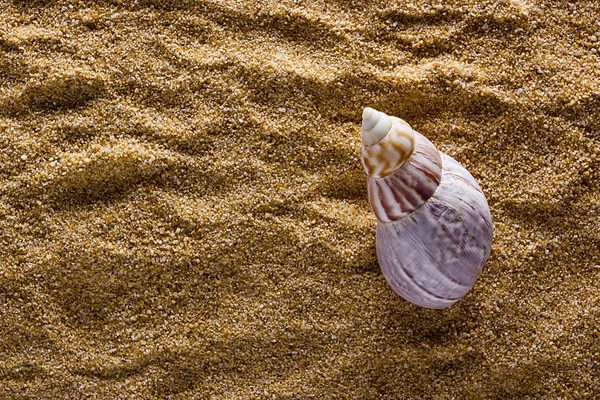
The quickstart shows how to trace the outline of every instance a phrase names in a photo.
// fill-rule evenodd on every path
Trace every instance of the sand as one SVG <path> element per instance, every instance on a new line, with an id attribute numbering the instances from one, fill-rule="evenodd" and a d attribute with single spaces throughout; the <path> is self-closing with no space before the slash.
<path id="1" fill-rule="evenodd" d="M 354 398 L 415 399 L 589 399 L 600 395 L 600 2 L 588 1 L 315 1 L 48 1 L 0 0 L 0 399 L 154 399 Z M 360 116 L 365 105 L 402 118 L 472 172 L 488 198 L 495 225 L 493 252 L 473 290 L 452 308 L 437 311 L 418 308 L 395 295 L 381 275 L 375 253 L 375 220 L 367 202 L 365 179 L 359 160 Z"/>

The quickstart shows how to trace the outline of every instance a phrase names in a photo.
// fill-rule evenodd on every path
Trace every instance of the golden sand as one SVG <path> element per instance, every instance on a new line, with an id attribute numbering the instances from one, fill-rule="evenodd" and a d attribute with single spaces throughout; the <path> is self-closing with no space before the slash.
<path id="1" fill-rule="evenodd" d="M 114 1 L 87 2 L 0 0 L 0 399 L 384 398 L 423 399 L 593 398 L 600 395 L 600 6 L 597 0 L 577 1 L 310 1 L 306 0 Z M 441 311 L 419 309 L 394 294 L 379 271 L 375 251 L 375 219 L 369 209 L 359 152 L 361 112 L 367 105 L 403 119 L 470 170 L 486 193 L 495 223 L 495 240 L 490 258 L 473 290 L 455 306 Z"/>

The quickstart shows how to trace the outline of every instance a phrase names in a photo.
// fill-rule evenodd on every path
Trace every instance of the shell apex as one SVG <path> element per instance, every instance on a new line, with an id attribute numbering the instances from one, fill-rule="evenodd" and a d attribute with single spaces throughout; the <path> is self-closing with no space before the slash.
<path id="1" fill-rule="evenodd" d="M 361 150 L 361 160 L 367 175 L 373 178 L 381 178 L 393 172 L 404 164 L 410 157 L 414 149 L 415 143 L 415 136 L 413 131 L 409 124 L 399 118 L 393 117 L 369 107 L 367 107 L 363 110 L 362 117 L 362 138 L 363 144 Z"/>

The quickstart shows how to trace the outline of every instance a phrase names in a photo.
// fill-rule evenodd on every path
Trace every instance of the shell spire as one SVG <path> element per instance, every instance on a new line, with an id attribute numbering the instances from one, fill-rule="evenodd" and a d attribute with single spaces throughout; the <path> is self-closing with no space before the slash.
<path id="1" fill-rule="evenodd" d="M 363 115 L 363 131 L 362 162 L 368 178 L 367 183 L 370 205 L 380 222 L 387 222 L 401 218 L 418 208 L 429 199 L 439 185 L 442 172 L 442 163 L 440 155 L 431 142 L 414 130 L 404 121 L 398 118 L 389 116 L 371 108 L 365 108 Z"/>
<path id="2" fill-rule="evenodd" d="M 408 123 L 398 118 L 389 116 L 381 112 L 368 107 L 364 109 L 362 116 L 362 135 L 363 145 L 361 151 L 362 161 L 366 174 L 373 178 L 381 178 L 392 173 L 403 165 L 409 159 L 413 152 L 415 144 L 415 137 L 414 132 Z"/>

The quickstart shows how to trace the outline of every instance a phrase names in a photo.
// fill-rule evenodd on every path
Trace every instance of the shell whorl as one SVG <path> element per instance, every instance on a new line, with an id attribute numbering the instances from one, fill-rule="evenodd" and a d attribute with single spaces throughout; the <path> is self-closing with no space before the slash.
<path id="1" fill-rule="evenodd" d="M 362 117 L 362 134 L 363 144 L 361 150 L 361 158 L 366 174 L 373 178 L 381 178 L 390 174 L 407 162 L 413 152 L 415 144 L 414 130 L 404 121 L 398 118 L 389 116 L 383 113 L 368 107 L 364 109 Z"/>
<path id="2" fill-rule="evenodd" d="M 372 210 L 380 222 L 388 222 L 400 219 L 423 205 L 433 194 L 441 181 L 442 171 L 442 159 L 440 153 L 430 141 L 418 132 L 414 132 L 415 136 L 415 147 L 410 159 L 392 173 L 380 179 L 367 178 L 368 197 Z"/>
<path id="3" fill-rule="evenodd" d="M 367 183 L 370 206 L 380 222 L 388 222 L 399 219 L 418 208 L 430 198 L 437 188 L 440 182 L 442 173 L 442 161 L 440 153 L 429 140 L 414 130 L 405 122 L 399 118 L 391 117 L 383 113 L 367 107 L 363 113 L 363 133 L 362 160 L 367 176 Z"/>

